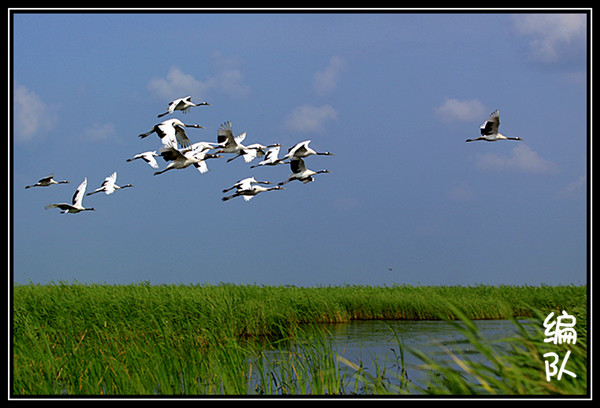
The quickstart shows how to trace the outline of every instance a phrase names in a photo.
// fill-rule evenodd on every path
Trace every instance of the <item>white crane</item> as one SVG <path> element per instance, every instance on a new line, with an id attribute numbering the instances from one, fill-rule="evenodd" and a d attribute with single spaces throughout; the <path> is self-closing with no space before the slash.
<path id="1" fill-rule="evenodd" d="M 499 110 L 495 110 L 490 116 L 480 127 L 481 136 L 475 139 L 467 139 L 466 142 L 476 141 L 480 140 L 492 142 L 500 140 L 524 140 L 518 137 L 508 137 L 498 132 L 500 122 L 499 117 Z"/>
<path id="2" fill-rule="evenodd" d="M 313 176 L 317 174 L 330 173 L 330 171 L 326 170 L 314 171 L 306 168 L 305 163 L 303 159 L 294 157 L 291 161 L 290 165 L 292 172 L 288 179 L 282 182 L 278 183 L 279 186 L 283 185 L 289 182 L 296 180 L 306 183 L 314 181 Z"/>
<path id="3" fill-rule="evenodd" d="M 189 149 L 183 150 L 179 150 L 171 146 L 165 146 L 159 151 L 165 161 L 171 161 L 164 170 L 155 172 L 154 175 L 158 175 L 173 169 L 183 169 L 193 165 L 201 173 L 205 173 L 209 170 L 204 160 L 211 158 L 222 158 L 222 156 L 215 154 L 210 154 L 205 151 L 197 151 Z"/>
<path id="4" fill-rule="evenodd" d="M 313 149 L 309 147 L 310 140 L 305 140 L 307 141 L 300 142 L 288 149 L 288 153 L 281 160 L 297 158 L 303 158 L 307 157 L 311 155 L 335 155 L 330 152 L 317 152 Z"/>
<path id="5" fill-rule="evenodd" d="M 265 155 L 265 151 L 269 148 L 276 146 L 277 145 L 272 145 L 266 146 L 258 143 L 254 143 L 243 147 L 242 151 L 235 156 L 226 161 L 229 162 L 243 155 L 245 163 L 249 163 L 257 157 L 262 157 Z"/>
<path id="6" fill-rule="evenodd" d="M 154 158 L 160 156 L 156 153 L 155 149 L 154 151 L 148 151 L 141 153 L 137 154 L 131 158 L 129 158 L 125 161 L 130 162 L 137 159 L 141 159 L 147 163 L 153 168 L 157 168 L 159 167 L 157 162 Z"/>
<path id="7" fill-rule="evenodd" d="M 168 114 L 172 114 L 176 110 L 182 111 L 182 113 L 187 113 L 187 110 L 192 107 L 207 105 L 211 105 L 207 102 L 203 102 L 196 104 L 191 101 L 191 96 L 187 96 L 187 97 L 175 99 L 175 100 L 169 103 L 169 106 L 167 111 L 158 115 L 159 118 Z"/>
<path id="8" fill-rule="evenodd" d="M 187 136 L 184 129 L 186 127 L 199 128 L 203 128 L 205 127 L 195 124 L 185 124 L 178 119 L 170 119 L 156 125 L 149 131 L 138 136 L 141 138 L 145 138 L 155 132 L 161 140 L 163 145 L 174 146 L 178 143 L 180 147 L 187 147 L 191 145 L 191 141 Z"/>
<path id="9" fill-rule="evenodd" d="M 277 190 L 281 190 L 286 189 L 278 185 L 273 187 L 268 188 L 257 185 L 252 185 L 248 188 L 244 189 L 238 189 L 233 195 L 229 196 L 222 197 L 222 201 L 227 201 L 231 199 L 239 196 L 243 197 L 245 201 L 248 201 L 258 194 L 264 192 Z"/>
<path id="10" fill-rule="evenodd" d="M 272 166 L 285 163 L 283 159 L 279 159 L 278 156 L 280 149 L 281 145 L 276 144 L 268 150 L 267 150 L 265 159 L 257 164 L 250 167 L 251 168 L 262 166 Z"/>
<path id="11" fill-rule="evenodd" d="M 52 174 L 39 180 L 36 184 L 25 186 L 25 190 L 26 189 L 34 187 L 42 187 L 49 186 L 55 184 L 60 184 L 71 183 L 68 181 L 64 180 L 60 181 L 56 181 L 53 179 L 54 175 L 55 174 Z"/>
<path id="12" fill-rule="evenodd" d="M 267 181 L 258 181 L 253 177 L 249 177 L 238 181 L 231 187 L 227 189 L 222 190 L 223 194 L 235 188 L 239 191 L 240 190 L 250 189 L 252 185 L 252 183 L 257 184 L 272 184 L 271 182 Z"/>
<path id="13" fill-rule="evenodd" d="M 84 178 L 83 182 L 79 185 L 72 199 L 72 204 L 65 203 L 53 204 L 49 204 L 45 206 L 45 209 L 58 208 L 62 210 L 61 213 L 65 214 L 68 213 L 78 213 L 82 211 L 95 211 L 94 207 L 86 208 L 81 204 L 84 197 L 87 184 L 87 178 Z"/>
<path id="14" fill-rule="evenodd" d="M 246 136 L 246 132 L 244 132 L 239 135 L 235 137 L 233 136 L 231 120 L 222 124 L 221 125 L 218 130 L 217 141 L 221 149 L 216 153 L 231 153 L 239 155 L 242 155 L 246 153 L 246 148 L 242 143 Z"/>
<path id="15" fill-rule="evenodd" d="M 87 196 L 101 192 L 105 192 L 106 195 L 109 195 L 115 192 L 116 190 L 131 187 L 135 187 L 131 184 L 128 184 L 121 186 L 116 185 L 117 173 L 113 172 L 111 175 L 107 176 L 101 186 L 92 192 L 88 193 Z"/>

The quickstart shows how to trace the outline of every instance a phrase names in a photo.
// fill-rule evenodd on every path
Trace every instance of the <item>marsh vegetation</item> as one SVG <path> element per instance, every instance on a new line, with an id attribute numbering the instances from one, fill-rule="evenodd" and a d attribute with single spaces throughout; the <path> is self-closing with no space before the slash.
<path id="1" fill-rule="evenodd" d="M 299 287 L 243 285 L 152 285 L 148 283 L 117 285 L 60 283 L 44 285 L 17 285 L 13 286 L 12 353 L 12 395 L 205 395 L 226 394 L 263 395 L 402 394 L 519 394 L 536 395 L 559 394 L 581 395 L 587 393 L 587 288 L 583 286 L 460 286 L 418 287 L 401 285 L 386 287 L 355 286 Z M 392 328 L 390 333 L 398 341 L 394 351 L 397 364 L 393 373 L 376 362 L 368 362 L 373 370 L 365 370 L 366 362 L 346 357 L 331 341 L 328 324 L 348 322 L 356 320 L 444 320 L 455 326 L 461 342 L 470 344 L 469 352 L 441 343 L 439 351 L 448 358 L 438 359 L 416 347 L 405 347 L 401 335 Z M 549 348 L 543 341 L 542 321 L 549 312 L 563 310 L 577 316 L 578 342 L 567 347 L 572 351 L 568 366 L 578 377 L 546 382 L 542 356 Z M 480 319 L 509 319 L 515 327 L 514 335 L 501 340 L 483 338 L 473 320 Z M 406 370 L 424 370 L 429 379 L 425 385 L 412 384 Z M 405 356 L 409 353 L 421 361 L 414 367 L 407 367 Z"/>

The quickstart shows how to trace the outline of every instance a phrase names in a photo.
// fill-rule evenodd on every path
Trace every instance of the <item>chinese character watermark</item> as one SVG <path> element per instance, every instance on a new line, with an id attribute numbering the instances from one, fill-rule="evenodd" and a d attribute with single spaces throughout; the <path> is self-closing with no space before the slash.
<path id="1" fill-rule="evenodd" d="M 561 315 L 557 316 L 555 320 L 551 321 L 554 315 L 554 311 L 550 313 L 543 322 L 545 329 L 544 333 L 546 337 L 543 342 L 557 344 L 575 344 L 577 339 L 577 333 L 574 327 L 576 323 L 576 318 L 563 311 Z M 564 373 L 575 378 L 576 374 L 570 371 L 565 368 L 566 364 L 571 353 L 572 352 L 568 350 L 559 368 L 557 368 L 560 358 L 558 354 L 554 352 L 550 352 L 543 354 L 543 358 L 552 358 L 552 361 L 545 360 L 546 381 L 550 381 L 555 375 L 560 382 Z"/>
<path id="2" fill-rule="evenodd" d="M 570 315 L 569 316 L 564 310 L 556 319 L 556 321 L 549 322 L 554 315 L 554 312 L 551 312 L 544 321 L 544 326 L 546 329 L 544 333 L 546 337 L 543 342 L 552 342 L 555 344 L 561 344 L 565 343 L 570 344 L 576 344 L 577 334 L 574 328 L 576 321 L 575 317 Z M 555 331 L 552 331 L 553 327 Z"/>

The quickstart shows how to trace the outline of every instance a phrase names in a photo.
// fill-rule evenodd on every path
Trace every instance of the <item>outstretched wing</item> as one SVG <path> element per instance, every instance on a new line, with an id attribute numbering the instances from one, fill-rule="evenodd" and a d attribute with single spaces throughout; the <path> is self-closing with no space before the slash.
<path id="1" fill-rule="evenodd" d="M 84 178 L 83 182 L 79 185 L 76 191 L 73 196 L 72 200 L 72 204 L 75 206 L 81 206 L 82 204 L 83 196 L 85 195 L 85 191 L 87 186 L 87 178 Z"/>
<path id="2" fill-rule="evenodd" d="M 112 174 L 105 178 L 105 179 L 101 187 L 102 187 L 107 195 L 112 194 L 115 190 L 114 186 L 115 186 L 116 181 L 117 177 L 117 173 L 113 172 Z"/>
<path id="3" fill-rule="evenodd" d="M 174 161 L 178 159 L 185 159 L 185 157 L 182 153 L 182 152 L 178 150 L 172 145 L 165 145 L 160 150 L 160 154 L 165 161 Z"/>
<path id="4" fill-rule="evenodd" d="M 234 141 L 232 129 L 231 121 L 227 121 L 220 126 L 218 130 L 217 141 L 220 144 L 226 144 L 230 143 Z"/>
<path id="5" fill-rule="evenodd" d="M 280 150 L 280 146 L 277 146 L 270 148 L 266 153 L 265 161 L 272 162 L 276 161 L 278 159 L 278 155 Z"/>
<path id="6" fill-rule="evenodd" d="M 480 128 L 481 134 L 483 136 L 494 135 L 498 133 L 499 123 L 500 123 L 499 118 L 499 110 L 495 110 L 490 116 L 487 121 L 482 124 Z"/>
<path id="7" fill-rule="evenodd" d="M 175 136 L 178 143 L 182 148 L 188 147 L 191 145 L 191 141 L 188 137 L 183 127 L 179 125 L 178 125 L 176 126 L 175 127 Z"/>
<path id="8" fill-rule="evenodd" d="M 307 151 L 308 144 L 312 141 L 310 140 L 305 140 L 305 141 L 298 143 L 289 149 L 288 150 L 288 155 L 289 157 L 296 156 L 303 156 Z"/>
<path id="9" fill-rule="evenodd" d="M 303 159 L 299 158 L 293 158 L 290 163 L 291 171 L 295 174 L 306 171 L 306 167 Z"/>

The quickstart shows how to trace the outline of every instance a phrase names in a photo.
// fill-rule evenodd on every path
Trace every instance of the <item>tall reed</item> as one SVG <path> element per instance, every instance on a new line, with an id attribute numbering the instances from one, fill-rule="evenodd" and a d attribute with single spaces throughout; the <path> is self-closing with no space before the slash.
<path id="1" fill-rule="evenodd" d="M 270 340 L 302 338 L 302 325 L 348 321 L 354 319 L 456 319 L 508 318 L 512 316 L 533 316 L 533 310 L 558 311 L 587 303 L 586 286 L 536 287 L 491 286 L 413 287 L 404 285 L 385 287 L 357 286 L 330 286 L 313 288 L 247 285 L 152 285 L 145 283 L 130 285 L 86 285 L 61 282 L 47 285 L 15 285 L 12 291 L 12 394 L 17 395 L 69 395 L 242 394 L 255 392 L 250 385 L 257 374 L 257 365 L 248 365 L 256 356 L 256 348 L 247 340 L 261 338 Z M 323 346 L 313 350 L 307 344 L 292 354 L 290 362 L 280 363 L 279 368 L 263 372 L 295 392 L 338 393 L 340 384 L 350 377 L 331 373 L 341 363 Z M 366 374 L 351 375 L 355 383 L 368 384 Z M 315 383 L 312 376 L 330 372 L 321 383 Z M 260 393 L 276 392 L 265 382 Z M 315 356 L 308 360 L 303 354 Z"/>

